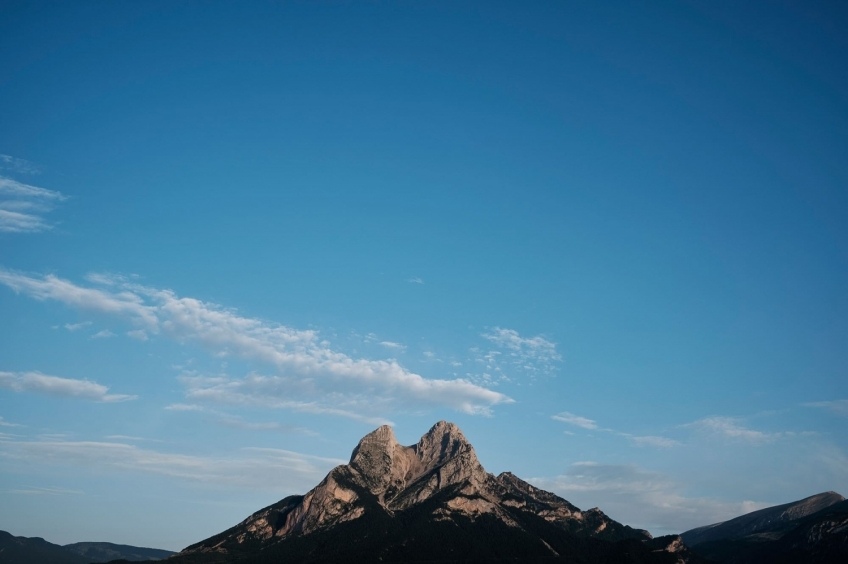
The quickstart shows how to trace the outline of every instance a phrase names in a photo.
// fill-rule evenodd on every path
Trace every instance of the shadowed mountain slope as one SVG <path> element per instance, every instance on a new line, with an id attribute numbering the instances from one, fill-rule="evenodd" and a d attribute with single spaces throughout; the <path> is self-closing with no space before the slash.
<path id="1" fill-rule="evenodd" d="M 17 537 L 5 531 L 0 531 L 0 561 L 4 564 L 30 564 L 34 563 L 49 564 L 86 564 L 90 561 L 80 555 L 67 551 L 64 547 L 49 542 L 39 537 Z"/>
<path id="2" fill-rule="evenodd" d="M 720 523 L 694 529 L 683 533 L 681 537 L 694 553 L 716 562 L 732 564 L 744 564 L 762 562 L 786 563 L 801 562 L 832 563 L 848 562 L 848 503 L 843 496 L 834 492 L 826 492 L 797 501 L 763 509 Z"/>
<path id="3" fill-rule="evenodd" d="M 86 564 L 107 562 L 117 559 L 123 559 L 128 562 L 162 560 L 175 553 L 165 550 L 139 547 L 102 542 L 81 542 L 63 546 L 51 543 L 39 537 L 16 537 L 5 531 L 0 531 L 0 564 Z"/>
<path id="4" fill-rule="evenodd" d="M 693 546 L 710 541 L 736 539 L 759 533 L 776 533 L 787 527 L 791 528 L 794 522 L 801 518 L 808 516 L 836 503 L 844 501 L 844 497 L 834 492 L 826 492 L 793 502 L 766 508 L 743 515 L 727 521 L 701 527 L 684 532 L 681 536 L 687 545 Z"/>

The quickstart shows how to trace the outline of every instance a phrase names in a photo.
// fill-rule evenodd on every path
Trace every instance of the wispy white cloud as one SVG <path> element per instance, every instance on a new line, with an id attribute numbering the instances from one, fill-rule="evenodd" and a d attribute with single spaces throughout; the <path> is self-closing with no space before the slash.
<path id="1" fill-rule="evenodd" d="M 44 231 L 52 228 L 51 224 L 43 217 L 59 203 L 68 198 L 60 192 L 22 183 L 4 176 L 0 176 L 0 231 L 7 232 L 28 233 Z"/>
<path id="2" fill-rule="evenodd" d="M 637 436 L 626 434 L 622 434 L 626 436 L 634 445 L 642 447 L 669 448 L 680 446 L 680 442 L 676 440 L 660 436 Z"/>
<path id="3" fill-rule="evenodd" d="M 311 380 L 299 380 L 277 375 L 268 376 L 253 373 L 241 378 L 231 378 L 227 376 L 208 376 L 186 375 L 180 378 L 186 389 L 187 398 L 198 401 L 237 406 L 256 406 L 314 414 L 339 416 L 364 422 L 373 425 L 394 424 L 390 420 L 374 415 L 382 409 L 388 411 L 387 400 L 375 395 L 359 394 L 349 391 L 345 393 L 317 388 Z M 313 397 L 323 393 L 323 401 L 307 401 L 291 398 L 296 397 Z M 188 407 L 199 404 L 187 404 L 186 408 L 172 409 L 189 411 Z"/>
<path id="4" fill-rule="evenodd" d="M 315 485 L 332 467 L 347 462 L 346 460 L 313 456 L 287 450 L 273 449 L 247 448 L 221 456 L 203 456 L 182 454 L 140 447 L 124 442 L 110 441 L 16 440 L 1 439 L 0 456 L 12 461 L 16 460 L 29 465 L 50 466 L 59 464 L 95 468 L 100 472 L 157 474 L 188 481 L 278 492 L 280 487 L 280 476 L 286 476 L 286 485 L 291 493 L 304 492 Z"/>
<path id="5" fill-rule="evenodd" d="M 45 231 L 51 227 L 41 217 L 34 215 L 10 210 L 2 207 L 5 203 L 0 203 L 0 231 L 21 233 Z"/>
<path id="6" fill-rule="evenodd" d="M 171 291 L 143 286 L 119 277 L 98 277 L 99 288 L 85 287 L 51 275 L 37 277 L 0 269 L 0 283 L 40 300 L 52 299 L 76 308 L 114 315 L 126 319 L 148 332 L 164 334 L 179 341 L 194 341 L 217 355 L 229 355 L 271 366 L 277 374 L 269 376 L 249 375 L 243 378 L 222 381 L 192 380 L 188 392 L 190 398 L 233 403 L 250 403 L 313 412 L 351 416 L 351 409 L 339 408 L 339 403 L 356 406 L 358 398 L 371 398 L 358 407 L 368 412 L 371 421 L 375 405 L 389 408 L 394 405 L 443 406 L 471 414 L 490 414 L 493 406 L 514 401 L 507 396 L 462 379 L 429 379 L 406 369 L 394 360 L 374 360 L 352 357 L 334 349 L 313 330 L 301 330 L 240 315 L 236 311 L 193 298 L 180 297 Z"/>
<path id="7" fill-rule="evenodd" d="M 525 375 L 531 378 L 538 376 L 554 374 L 562 358 L 556 348 L 556 344 L 540 335 L 532 337 L 522 337 L 516 330 L 496 327 L 480 335 L 496 347 L 491 349 L 472 348 L 470 352 L 476 364 L 483 367 L 486 372 L 498 375 L 498 379 L 505 380 L 511 380 L 510 375 Z"/>
<path id="8" fill-rule="evenodd" d="M 380 338 L 374 333 L 372 332 L 365 335 L 362 339 L 365 343 L 372 344 L 376 344 L 387 349 L 398 352 L 404 352 L 407 350 L 407 346 L 401 343 Z M 353 336 L 356 336 L 355 332 Z"/>
<path id="9" fill-rule="evenodd" d="M 561 356 L 557 353 L 555 344 L 541 336 L 530 337 L 530 338 L 521 337 L 517 331 L 510 329 L 497 327 L 482 335 L 486 339 L 504 348 L 514 351 L 525 351 L 531 354 L 535 357 L 553 360 L 556 361 L 561 360 Z"/>
<path id="10" fill-rule="evenodd" d="M 566 423 L 589 430 L 594 430 L 598 428 L 596 421 L 580 416 L 579 416 L 567 411 L 564 411 L 551 417 L 554 420 Z"/>
<path id="11" fill-rule="evenodd" d="M 87 327 L 93 323 L 90 321 L 82 321 L 84 322 L 74 323 L 73 324 L 69 323 L 64 324 L 64 328 L 69 331 L 73 332 L 78 331 Z"/>
<path id="12" fill-rule="evenodd" d="M 33 163 L 24 159 L 19 158 L 4 154 L 0 154 L 0 170 L 6 170 L 14 173 L 31 174 L 36 174 L 40 173 L 40 169 Z"/>
<path id="13" fill-rule="evenodd" d="M 661 436 L 648 435 L 640 436 L 607 428 L 601 428 L 596 421 L 567 411 L 564 411 L 550 417 L 553 420 L 566 423 L 581 428 L 594 431 L 595 430 L 628 439 L 635 446 L 642 447 L 665 448 L 672 448 L 680 445 L 681 443 L 673 439 Z M 566 432 L 566 434 L 572 435 L 575 433 Z"/>
<path id="14" fill-rule="evenodd" d="M 102 339 L 114 337 L 116 335 L 111 331 L 107 329 L 99 331 L 91 336 L 92 339 Z"/>
<path id="15" fill-rule="evenodd" d="M 824 409 L 834 414 L 841 416 L 848 416 L 848 399 L 835 400 L 814 402 L 810 402 L 803 404 L 803 406 Z"/>
<path id="16" fill-rule="evenodd" d="M 5 420 L 4 417 L 0 416 L 0 427 L 22 427 L 22 425 L 20 424 L 10 422 Z"/>
<path id="17" fill-rule="evenodd" d="M 634 465 L 605 464 L 591 461 L 573 463 L 564 474 L 549 478 L 530 478 L 530 482 L 540 487 L 554 492 L 582 508 L 599 507 L 612 518 L 635 527 L 648 529 L 655 534 L 666 534 L 677 533 L 699 526 L 728 519 L 773 504 L 747 500 L 724 501 L 700 497 L 688 497 L 683 492 L 683 486 L 666 475 Z"/>
<path id="18" fill-rule="evenodd" d="M 152 331 L 158 331 L 159 323 L 155 309 L 145 303 L 141 297 L 129 291 L 114 292 L 96 288 L 86 288 L 59 278 L 52 274 L 41 277 L 33 277 L 17 272 L 0 268 L 0 282 L 17 292 L 26 294 L 38 300 L 54 300 L 82 310 L 121 316 Z"/>
<path id="19" fill-rule="evenodd" d="M 0 371 L 0 387 L 10 389 L 16 392 L 34 392 L 57 396 L 79 398 L 102 402 L 117 402 L 137 399 L 136 395 L 114 394 L 108 394 L 109 387 L 92 381 L 67 378 L 48 375 L 36 371 L 30 372 L 10 372 Z"/>
<path id="20" fill-rule="evenodd" d="M 551 479 L 536 479 L 555 486 L 557 491 L 566 492 L 604 491 L 623 492 L 652 491 L 669 488 L 672 483 L 670 479 L 658 473 L 642 469 L 634 465 L 618 465 L 604 464 L 592 461 L 581 461 L 573 464 L 566 473 Z"/>
<path id="21" fill-rule="evenodd" d="M 126 332 L 127 336 L 140 341 L 148 341 L 149 339 L 147 332 L 141 329 L 137 329 L 135 330 L 130 330 Z"/>
<path id="22" fill-rule="evenodd" d="M 407 282 L 421 285 L 425 284 L 424 280 L 422 278 L 418 277 L 412 277 L 408 279 L 407 278 Z"/>
<path id="23" fill-rule="evenodd" d="M 718 416 L 713 417 L 707 417 L 686 425 L 694 429 L 710 435 L 756 444 L 773 441 L 784 436 L 784 433 L 768 433 L 743 427 L 738 418 Z"/>
<path id="24" fill-rule="evenodd" d="M 400 343 L 389 341 L 381 341 L 379 344 L 384 347 L 391 350 L 401 352 L 406 352 L 407 346 Z"/>

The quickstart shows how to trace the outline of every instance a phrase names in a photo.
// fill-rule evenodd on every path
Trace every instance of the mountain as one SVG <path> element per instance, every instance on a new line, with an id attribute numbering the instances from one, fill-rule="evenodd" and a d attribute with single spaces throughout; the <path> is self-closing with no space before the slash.
<path id="1" fill-rule="evenodd" d="M 633 529 L 611 519 L 597 508 L 584 512 L 558 496 L 535 487 L 508 472 L 495 476 L 486 472 L 478 460 L 473 448 L 456 425 L 442 421 L 433 426 L 414 446 L 399 445 L 390 426 L 383 426 L 365 436 L 353 451 L 349 463 L 335 467 L 316 487 L 304 495 L 290 496 L 251 515 L 240 524 L 183 550 L 168 562 L 174 564 L 225 562 L 255 563 L 270 562 L 484 562 L 488 561 L 653 562 L 687 562 L 696 560 L 677 537 L 654 539 L 645 531 Z"/>
<path id="2" fill-rule="evenodd" d="M 0 561 L 4 564 L 30 564 L 34 563 L 47 564 L 88 564 L 89 560 L 77 554 L 70 552 L 63 547 L 49 542 L 39 537 L 17 537 L 5 531 L 0 531 Z"/>
<path id="3" fill-rule="evenodd" d="M 742 564 L 768 561 L 777 563 L 804 562 L 848 562 L 848 501 L 838 493 L 826 492 L 793 502 L 763 509 L 720 523 L 694 529 L 682 533 L 681 537 L 694 553 L 714 561 L 731 564 Z"/>
<path id="4" fill-rule="evenodd" d="M 0 564 L 86 564 L 106 562 L 117 559 L 134 562 L 140 561 L 161 560 L 175 553 L 169 551 L 100 542 L 83 542 L 63 546 L 51 543 L 39 537 L 17 537 L 5 531 L 0 531 Z"/>
<path id="5" fill-rule="evenodd" d="M 87 562 L 94 563 L 106 562 L 114 560 L 121 559 L 132 562 L 163 560 L 174 554 L 174 552 L 161 549 L 139 547 L 102 542 L 79 542 L 63 546 L 66 550 L 83 556 Z"/>
<path id="6" fill-rule="evenodd" d="M 681 536 L 687 545 L 692 546 L 711 541 L 720 540 L 740 539 L 755 534 L 774 535 L 794 526 L 796 520 L 808 516 L 836 503 L 842 502 L 845 498 L 834 492 L 827 492 L 809 497 L 798 501 L 762 509 L 743 515 L 727 521 L 701 527 L 684 532 Z"/>

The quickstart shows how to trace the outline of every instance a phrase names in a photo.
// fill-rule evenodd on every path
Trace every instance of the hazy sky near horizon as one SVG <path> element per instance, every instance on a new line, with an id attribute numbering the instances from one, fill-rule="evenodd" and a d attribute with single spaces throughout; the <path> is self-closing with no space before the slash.
<path id="1" fill-rule="evenodd" d="M 457 422 L 489 472 L 510 471 L 587 509 L 596 505 L 616 520 L 664 535 L 831 489 L 848 495 L 848 10 L 840 2 L 273 2 L 2 2 L 0 11 L 0 529 L 57 542 L 106 541 L 178 550 L 235 524 L 259 508 L 316 485 L 375 426 L 391 422 L 401 443 L 412 444 L 438 419 Z"/>

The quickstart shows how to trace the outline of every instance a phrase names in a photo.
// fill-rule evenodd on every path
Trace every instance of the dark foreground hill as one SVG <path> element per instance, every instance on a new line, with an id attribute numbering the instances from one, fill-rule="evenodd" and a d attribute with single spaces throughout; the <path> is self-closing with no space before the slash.
<path id="1" fill-rule="evenodd" d="M 479 463 L 473 448 L 456 426 L 451 423 L 439 422 L 413 446 L 399 446 L 390 427 L 383 426 L 364 437 L 353 451 L 349 464 L 335 467 L 322 482 L 303 496 L 290 496 L 249 516 L 245 521 L 217 535 L 189 547 L 168 561 L 173 564 L 297 562 L 484 562 L 676 563 L 701 561 L 690 555 L 678 536 L 654 539 L 645 531 L 633 529 L 611 519 L 598 509 L 582 511 L 556 495 L 534 487 L 508 472 L 496 476 L 487 473 Z"/>
<path id="2" fill-rule="evenodd" d="M 130 562 L 158 560 L 166 558 L 174 553 L 170 551 L 101 542 L 83 542 L 63 546 L 51 543 L 39 537 L 17 537 L 5 531 L 0 531 L 0 563 L 5 564 L 83 564 L 100 563 L 120 559 Z"/>
<path id="3" fill-rule="evenodd" d="M 726 521 L 684 532 L 681 536 L 693 552 L 712 561 L 729 564 L 752 564 L 762 562 L 785 564 L 800 562 L 809 563 L 848 563 L 848 501 L 836 492 L 827 492 L 793 502 L 763 509 Z"/>
<path id="4" fill-rule="evenodd" d="M 0 531 L 0 561 L 4 564 L 31 564 L 35 563 L 48 564 L 88 564 L 89 561 L 80 555 L 71 552 L 58 545 L 49 542 L 39 537 L 17 537 L 5 531 Z"/>

